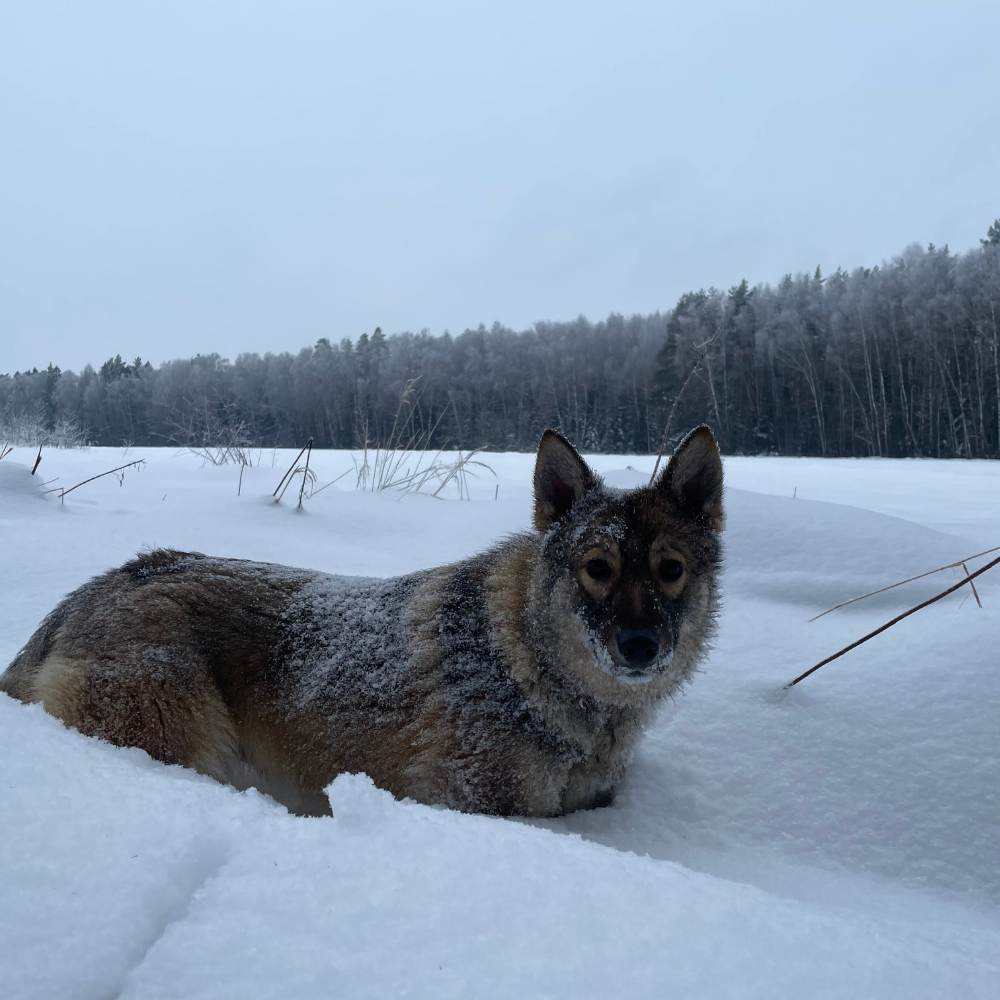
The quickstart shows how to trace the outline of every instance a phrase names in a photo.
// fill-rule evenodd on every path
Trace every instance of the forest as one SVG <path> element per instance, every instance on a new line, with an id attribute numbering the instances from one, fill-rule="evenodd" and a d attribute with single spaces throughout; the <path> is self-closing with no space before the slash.
<path id="1" fill-rule="evenodd" d="M 363 333 L 355 339 L 324 338 L 295 352 L 241 354 L 231 361 L 213 353 L 159 364 L 115 358 L 77 373 L 57 367 L 0 375 L 0 439 L 10 443 L 261 447 L 302 445 L 311 436 L 317 447 L 352 448 L 403 441 L 423 447 L 531 451 L 545 427 L 554 427 L 587 452 L 655 453 L 671 412 L 669 446 L 694 424 L 709 423 L 726 454 L 1000 458 L 1000 225 L 996 220 L 979 247 L 958 255 L 945 248 L 913 246 L 882 266 L 784 277 L 777 283 L 688 292 L 668 312 L 541 323 L 519 333 L 498 324 L 453 335 Z"/>

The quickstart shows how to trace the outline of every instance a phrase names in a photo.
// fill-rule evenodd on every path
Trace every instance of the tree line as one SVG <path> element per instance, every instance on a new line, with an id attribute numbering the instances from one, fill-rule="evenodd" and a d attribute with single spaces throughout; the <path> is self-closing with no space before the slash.
<path id="1" fill-rule="evenodd" d="M 631 317 L 614 314 L 602 321 L 541 322 L 520 333 L 497 324 L 453 336 L 406 333 L 387 336 L 380 330 L 336 343 L 325 337 L 296 353 L 241 354 L 234 362 L 212 354 L 160 364 L 116 358 L 77 373 L 56 368 L 0 375 L 0 437 L 101 445 L 292 446 L 313 438 L 317 447 L 348 448 L 403 440 L 434 448 L 533 450 L 543 429 L 554 426 L 586 452 L 656 452 L 671 411 L 671 446 L 689 427 L 705 421 L 714 429 L 725 453 L 835 456 L 1000 457 L 1000 224 L 997 219 L 981 246 L 961 255 L 944 248 L 912 246 L 883 266 L 785 277 L 775 286 L 739 284 L 725 292 L 714 288 L 684 294 L 671 311 Z"/>

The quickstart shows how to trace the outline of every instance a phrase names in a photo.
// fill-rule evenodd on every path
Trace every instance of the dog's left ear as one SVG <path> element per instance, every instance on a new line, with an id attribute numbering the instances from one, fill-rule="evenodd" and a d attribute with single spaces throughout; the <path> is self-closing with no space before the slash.
<path id="1" fill-rule="evenodd" d="M 655 485 L 656 489 L 666 493 L 683 508 L 694 514 L 707 516 L 712 527 L 720 531 L 724 522 L 722 501 L 723 485 L 723 471 L 720 454 L 713 434 L 706 425 L 701 425 L 690 432 L 677 448 Z"/>
<path id="2" fill-rule="evenodd" d="M 554 521 L 566 514 L 575 502 L 598 484 L 597 478 L 578 453 L 563 436 L 550 428 L 543 433 L 538 449 L 534 474 L 534 522 L 537 530 L 544 533 Z"/>

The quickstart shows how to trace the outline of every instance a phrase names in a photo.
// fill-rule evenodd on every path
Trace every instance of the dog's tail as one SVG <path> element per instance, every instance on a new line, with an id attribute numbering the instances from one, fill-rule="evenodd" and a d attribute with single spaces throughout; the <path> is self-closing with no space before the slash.
<path id="1" fill-rule="evenodd" d="M 26 703 L 38 700 L 35 691 L 35 681 L 40 667 L 52 650 L 58 630 L 64 624 L 71 611 L 73 594 L 59 604 L 44 620 L 0 677 L 0 692 Z"/>
<path id="2" fill-rule="evenodd" d="M 132 587 L 140 586 L 160 574 L 173 572 L 190 560 L 205 558 L 199 553 L 188 553 L 169 550 L 155 550 L 142 553 L 123 566 L 95 577 L 64 598 L 43 621 L 0 678 L 0 691 L 27 704 L 40 700 L 36 683 L 40 668 L 52 652 L 62 628 L 73 615 L 79 612 L 85 616 L 102 592 L 124 585 Z"/>

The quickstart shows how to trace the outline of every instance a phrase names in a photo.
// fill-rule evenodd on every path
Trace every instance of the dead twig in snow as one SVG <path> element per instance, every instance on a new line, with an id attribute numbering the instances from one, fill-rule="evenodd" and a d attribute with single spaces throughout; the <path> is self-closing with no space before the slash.
<path id="1" fill-rule="evenodd" d="M 702 349 L 701 353 L 696 360 L 673 402 L 665 427 L 660 446 L 649 482 L 649 486 L 652 486 L 666 447 L 670 430 L 678 404 L 692 379 L 700 370 L 708 351 L 721 331 L 721 326 L 710 339 L 701 345 Z"/>
<path id="2" fill-rule="evenodd" d="M 42 449 L 42 445 L 39 445 L 38 453 L 35 461 L 31 471 L 31 475 L 34 475 L 42 458 L 41 453 Z"/>
<path id="3" fill-rule="evenodd" d="M 300 452 L 288 473 L 283 477 L 278 489 L 282 491 L 275 497 L 275 504 L 280 503 L 285 493 L 293 481 L 296 475 L 301 474 L 303 478 L 302 480 L 297 508 L 299 510 L 303 509 L 303 501 L 306 487 L 316 483 L 316 475 L 309 467 L 314 438 L 310 437 L 306 445 Z M 306 456 L 305 467 L 297 465 L 299 459 L 304 452 Z"/>
<path id="4" fill-rule="evenodd" d="M 305 489 L 310 477 L 309 462 L 311 457 L 312 443 L 312 438 L 307 442 L 306 463 L 303 471 L 303 476 L 297 508 L 301 510 L 303 506 L 303 500 Z M 315 482 L 316 477 L 314 473 L 312 475 L 312 481 Z"/>
<path id="5" fill-rule="evenodd" d="M 981 610 L 983 606 L 974 583 L 970 576 L 969 584 L 978 606 Z M 963 560 L 962 566 L 967 575 L 970 573 L 964 561 Z"/>
<path id="6" fill-rule="evenodd" d="M 918 611 L 938 601 L 966 585 L 971 583 L 974 579 L 1000 563 L 1000 556 L 944 591 L 910 609 L 829 657 L 823 660 L 788 683 L 785 690 L 797 684 L 823 666 L 838 658 Z"/>
<path id="7" fill-rule="evenodd" d="M 44 492 L 59 492 L 61 503 L 67 494 L 88 483 L 105 476 L 120 473 L 119 481 L 122 486 L 124 477 L 123 472 L 130 467 L 140 467 L 146 464 L 145 459 L 138 459 L 102 473 L 91 477 L 67 489 L 49 490 Z"/>
<path id="8" fill-rule="evenodd" d="M 323 486 L 317 489 L 312 490 L 310 494 L 310 499 L 327 488 L 333 485 L 348 474 L 352 470 L 348 469 L 340 475 Z"/>
<path id="9" fill-rule="evenodd" d="M 808 620 L 808 622 L 812 622 L 836 610 L 867 598 L 937 573 L 944 570 L 961 566 L 968 572 L 965 562 L 1000 550 L 1000 545 L 955 562 L 926 572 L 866 594 L 841 603 Z M 978 603 L 979 598 L 977 593 L 976 598 Z M 972 585 L 974 593 L 976 588 Z"/>
<path id="10" fill-rule="evenodd" d="M 282 490 L 282 497 L 284 492 L 281 487 L 286 484 L 286 479 L 290 480 L 295 474 L 298 461 L 307 449 L 311 449 L 313 442 L 313 437 L 311 436 L 295 458 L 289 468 L 283 476 L 275 490 L 272 496 L 276 498 L 276 502 L 280 502 L 279 490 Z"/>

